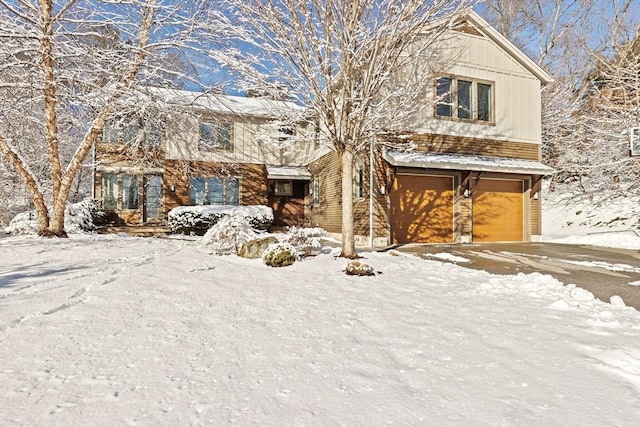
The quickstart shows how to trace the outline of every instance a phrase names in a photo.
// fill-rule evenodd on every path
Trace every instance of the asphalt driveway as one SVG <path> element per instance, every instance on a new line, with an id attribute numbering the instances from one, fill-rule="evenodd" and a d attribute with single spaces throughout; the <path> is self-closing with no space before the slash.
<path id="1" fill-rule="evenodd" d="M 489 243 L 483 244 L 448 245 L 400 245 L 393 248 L 402 252 L 413 253 L 426 258 L 432 258 L 447 262 L 455 262 L 465 267 L 484 270 L 494 274 L 510 274 L 538 272 L 551 275 L 565 284 L 574 284 L 590 291 L 600 300 L 608 302 L 611 296 L 617 295 L 623 298 L 625 304 L 640 310 L 640 251 L 582 245 L 572 245 L 541 243 Z M 443 253 L 466 259 L 468 262 L 447 260 Z"/>

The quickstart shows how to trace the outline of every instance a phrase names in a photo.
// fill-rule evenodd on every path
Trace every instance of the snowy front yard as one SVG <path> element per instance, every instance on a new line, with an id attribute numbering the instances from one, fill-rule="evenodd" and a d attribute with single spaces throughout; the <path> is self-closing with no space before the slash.
<path id="1" fill-rule="evenodd" d="M 347 262 L 325 254 L 278 270 L 267 267 L 258 260 L 211 256 L 193 240 L 86 237 L 46 241 L 31 237 L 0 238 L 0 425 L 157 425 L 376 426 L 394 425 L 483 426 L 636 426 L 640 415 L 640 312 L 592 300 L 589 294 L 541 275 L 496 276 L 454 265 L 407 256 L 367 253 L 365 261 L 382 273 L 372 277 L 350 277 L 341 272 Z"/>

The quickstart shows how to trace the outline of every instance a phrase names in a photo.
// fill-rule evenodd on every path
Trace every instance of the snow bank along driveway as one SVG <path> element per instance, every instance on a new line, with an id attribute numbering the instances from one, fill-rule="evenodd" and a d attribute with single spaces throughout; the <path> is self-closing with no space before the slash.
<path id="1" fill-rule="evenodd" d="M 0 239 L 0 425 L 102 425 L 177 426 L 195 425 L 338 426 L 434 425 L 443 426 L 636 426 L 640 416 L 640 313 L 628 307 L 601 303 L 580 288 L 566 287 L 548 275 L 496 276 L 439 261 L 387 254 L 363 254 L 380 274 L 372 278 L 350 277 L 341 272 L 346 261 L 325 255 L 299 262 L 290 268 L 270 269 L 257 260 L 210 256 L 192 240 L 85 237 L 66 240 Z"/>

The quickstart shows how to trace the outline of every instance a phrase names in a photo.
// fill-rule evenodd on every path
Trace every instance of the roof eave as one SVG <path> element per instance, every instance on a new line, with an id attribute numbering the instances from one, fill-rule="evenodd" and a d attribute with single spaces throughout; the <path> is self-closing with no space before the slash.
<path id="1" fill-rule="evenodd" d="M 426 160 L 399 160 L 395 158 L 387 152 L 383 152 L 383 158 L 392 165 L 398 167 L 420 168 L 425 169 L 454 170 L 470 170 L 482 172 L 507 173 L 525 175 L 536 175 L 549 176 L 556 172 L 554 169 L 543 165 L 539 166 L 533 164 L 529 167 L 514 166 L 514 167 L 481 164 L 470 162 L 465 163 L 457 162 L 437 162 Z"/>

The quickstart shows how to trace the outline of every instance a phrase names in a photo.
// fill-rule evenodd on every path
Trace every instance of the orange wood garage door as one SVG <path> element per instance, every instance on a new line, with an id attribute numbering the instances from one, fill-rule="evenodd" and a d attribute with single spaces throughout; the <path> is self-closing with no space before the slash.
<path id="1" fill-rule="evenodd" d="M 478 242 L 505 241 L 523 241 L 523 181 L 481 179 L 474 188 L 472 201 L 473 241 Z"/>
<path id="2" fill-rule="evenodd" d="M 391 230 L 394 243 L 449 243 L 453 241 L 453 177 L 408 175 L 399 175 L 395 178 L 391 196 Z"/>

